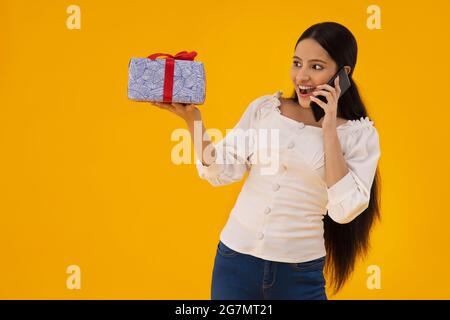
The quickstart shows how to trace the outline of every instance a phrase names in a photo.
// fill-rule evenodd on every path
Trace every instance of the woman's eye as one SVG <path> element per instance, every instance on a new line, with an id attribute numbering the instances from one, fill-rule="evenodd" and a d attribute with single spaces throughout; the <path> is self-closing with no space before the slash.
<path id="1" fill-rule="evenodd" d="M 322 66 L 318 64 L 314 64 L 312 67 L 313 69 L 318 70 L 322 70 L 323 68 Z M 294 66 L 298 67 L 302 66 L 298 64 L 301 64 L 297 61 L 294 61 L 293 64 Z M 320 67 L 318 68 L 315 67 Z"/>

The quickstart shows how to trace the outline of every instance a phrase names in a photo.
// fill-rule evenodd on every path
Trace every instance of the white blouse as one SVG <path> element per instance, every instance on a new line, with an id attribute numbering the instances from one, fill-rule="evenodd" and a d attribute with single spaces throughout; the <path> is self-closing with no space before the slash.
<path id="1" fill-rule="evenodd" d="M 367 117 L 356 120 L 350 120 L 337 127 L 337 133 L 349 171 L 344 177 L 328 189 L 326 183 L 323 138 L 322 128 L 305 124 L 282 115 L 280 109 L 282 90 L 272 94 L 261 96 L 251 102 L 235 127 L 220 141 L 214 144 L 217 155 L 215 162 L 208 166 L 203 165 L 199 159 L 195 161 L 199 176 L 214 186 L 226 185 L 241 180 L 245 172 L 249 173 L 226 223 L 220 235 L 220 240 L 233 250 L 268 260 L 295 263 L 309 261 L 326 255 L 323 233 L 323 218 L 327 214 L 337 223 L 349 223 L 368 207 L 371 187 L 380 155 L 379 135 L 371 120 Z M 263 129 L 279 133 L 273 140 L 270 134 L 265 146 L 254 132 Z M 257 155 L 264 153 L 273 155 L 270 162 L 261 160 L 259 164 Z M 269 170 L 269 165 L 273 168 L 275 162 L 277 170 Z"/>

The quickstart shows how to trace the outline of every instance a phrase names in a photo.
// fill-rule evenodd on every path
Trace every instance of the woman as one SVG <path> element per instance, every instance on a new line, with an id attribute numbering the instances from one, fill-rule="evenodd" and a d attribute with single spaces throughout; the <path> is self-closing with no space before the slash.
<path id="1" fill-rule="evenodd" d="M 241 180 L 245 172 L 249 173 L 234 207 L 220 236 L 215 259 L 211 290 L 211 299 L 327 299 L 324 272 L 329 273 L 335 294 L 340 290 L 353 271 L 356 260 L 368 253 L 370 228 L 379 216 L 378 163 L 380 152 L 378 132 L 369 118 L 352 77 L 357 57 L 357 43 L 351 32 L 339 23 L 326 22 L 313 25 L 302 34 L 295 45 L 291 77 L 295 89 L 291 98 L 281 98 L 281 91 L 259 97 L 252 101 L 235 127 L 218 144 L 212 144 L 209 140 L 197 147 L 196 154 L 203 156 L 196 163 L 199 175 L 216 187 Z M 261 174 L 262 165 L 254 161 L 258 152 L 265 148 L 258 145 L 255 135 L 245 134 L 251 130 L 278 129 L 279 136 L 277 172 L 270 174 Z M 201 120 L 200 111 L 194 106 L 174 103 L 157 105 L 182 117 L 194 138 L 194 120 Z M 339 78 L 335 82 L 333 87 L 326 84 L 342 65 L 350 78 L 351 87 L 340 96 Z M 317 122 L 309 105 L 313 100 L 326 112 Z M 244 137 L 245 148 L 237 148 L 236 137 Z M 317 95 L 326 96 L 326 103 L 316 98 Z M 207 148 L 211 151 L 212 157 L 206 158 Z M 203 136 L 206 128 L 201 124 Z"/>

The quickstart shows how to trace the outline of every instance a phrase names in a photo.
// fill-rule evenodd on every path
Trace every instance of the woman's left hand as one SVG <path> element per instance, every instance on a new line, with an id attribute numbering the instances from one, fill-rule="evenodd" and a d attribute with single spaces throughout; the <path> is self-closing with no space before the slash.
<path id="1" fill-rule="evenodd" d="M 316 102 L 319 106 L 323 108 L 325 113 L 322 123 L 322 128 L 325 129 L 332 128 L 336 128 L 337 124 L 337 113 L 338 101 L 341 91 L 339 84 L 339 76 L 334 80 L 335 88 L 327 84 L 323 84 L 316 87 L 316 88 L 321 89 L 326 89 L 329 91 L 323 90 L 314 91 L 313 94 L 314 96 L 310 96 L 311 101 Z M 326 103 L 315 97 L 317 95 L 321 95 L 326 97 L 328 103 Z"/>

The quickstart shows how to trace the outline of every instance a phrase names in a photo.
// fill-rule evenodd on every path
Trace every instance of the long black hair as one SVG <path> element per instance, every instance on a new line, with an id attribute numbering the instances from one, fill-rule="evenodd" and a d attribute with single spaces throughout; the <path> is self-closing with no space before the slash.
<path id="1" fill-rule="evenodd" d="M 370 193 L 369 207 L 350 222 L 345 224 L 338 223 L 331 219 L 327 213 L 324 218 L 324 236 L 327 255 L 325 271 L 331 278 L 333 293 L 337 293 L 343 286 L 353 272 L 358 257 L 365 258 L 370 248 L 369 238 L 372 227 L 376 221 L 381 219 L 380 212 L 380 201 L 379 197 L 380 191 L 380 175 L 377 167 Z M 313 25 L 303 32 L 295 45 L 294 51 L 300 41 L 307 39 L 312 39 L 319 43 L 328 53 L 338 66 L 346 65 L 352 67 L 349 76 L 351 86 L 338 100 L 337 116 L 349 120 L 355 120 L 369 115 L 359 94 L 357 86 L 352 77 L 357 59 L 357 42 L 352 33 L 343 25 L 333 22 L 323 22 Z M 290 99 L 298 102 L 297 94 L 295 89 Z"/>

